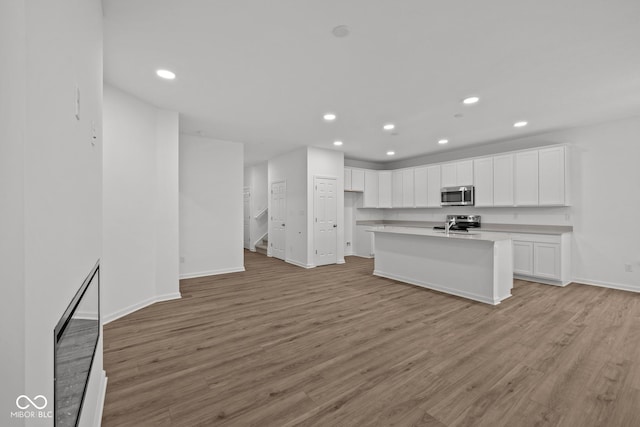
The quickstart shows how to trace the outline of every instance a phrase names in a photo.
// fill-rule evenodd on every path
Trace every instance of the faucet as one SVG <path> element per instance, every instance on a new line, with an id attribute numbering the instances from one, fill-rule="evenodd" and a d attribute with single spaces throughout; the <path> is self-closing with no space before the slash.
<path id="1" fill-rule="evenodd" d="M 449 234 L 450 230 L 451 227 L 456 224 L 456 220 L 455 216 L 451 216 L 453 217 L 448 217 L 445 223 L 445 234 Z"/>

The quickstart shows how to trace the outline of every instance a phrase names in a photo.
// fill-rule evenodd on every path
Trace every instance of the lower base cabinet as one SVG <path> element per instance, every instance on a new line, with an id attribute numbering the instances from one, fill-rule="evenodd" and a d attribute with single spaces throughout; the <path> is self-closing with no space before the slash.
<path id="1" fill-rule="evenodd" d="M 558 235 L 512 234 L 513 248 L 514 276 L 518 277 L 531 278 L 540 282 L 554 284 L 563 286 L 570 283 L 570 240 L 571 232 Z"/>

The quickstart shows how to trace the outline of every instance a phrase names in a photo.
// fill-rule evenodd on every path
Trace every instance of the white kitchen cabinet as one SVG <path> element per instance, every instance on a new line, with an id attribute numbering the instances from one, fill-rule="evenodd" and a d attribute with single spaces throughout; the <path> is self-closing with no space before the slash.
<path id="1" fill-rule="evenodd" d="M 473 160 L 467 160 L 461 161 L 456 162 L 456 166 L 457 182 L 458 183 L 454 185 L 474 185 Z"/>
<path id="2" fill-rule="evenodd" d="M 493 178 L 493 158 L 489 157 L 476 159 L 473 162 L 474 179 L 473 180 L 475 188 L 475 206 L 482 207 L 493 206 L 493 200 L 494 194 L 493 185 L 494 187 Z"/>
<path id="3" fill-rule="evenodd" d="M 364 183 L 363 206 L 365 208 L 377 208 L 379 201 L 379 181 L 378 172 L 373 170 L 364 170 Z"/>
<path id="4" fill-rule="evenodd" d="M 449 187 L 457 185 L 457 181 L 456 164 L 454 163 L 447 163 L 441 165 L 441 183 L 442 187 Z"/>
<path id="5" fill-rule="evenodd" d="M 513 244 L 514 275 L 525 279 L 548 284 L 564 286 L 571 282 L 571 233 L 564 233 L 560 235 L 522 234 L 510 233 Z"/>
<path id="6" fill-rule="evenodd" d="M 414 201 L 414 169 L 413 168 L 409 169 L 402 170 L 403 177 L 402 178 L 402 205 L 406 208 L 415 206 Z"/>
<path id="7" fill-rule="evenodd" d="M 538 206 L 538 150 L 533 150 L 515 153 L 515 206 Z"/>
<path id="8" fill-rule="evenodd" d="M 447 163 L 441 165 L 441 183 L 442 187 L 446 187 L 462 185 L 473 185 L 473 160 L 464 160 L 455 162 Z"/>
<path id="9" fill-rule="evenodd" d="M 352 169 L 348 168 L 344 168 L 344 190 L 347 191 L 351 191 L 352 187 Z"/>
<path id="10" fill-rule="evenodd" d="M 435 165 L 433 166 L 427 166 L 427 207 L 441 207 L 441 165 Z"/>
<path id="11" fill-rule="evenodd" d="M 358 192 L 364 192 L 365 182 L 364 174 L 365 176 L 365 171 L 361 169 L 352 169 L 351 176 L 351 190 Z"/>
<path id="12" fill-rule="evenodd" d="M 565 147 L 552 147 L 538 150 L 539 158 L 539 205 L 543 206 L 556 205 L 566 205 L 565 190 Z"/>
<path id="13" fill-rule="evenodd" d="M 428 167 L 419 167 L 414 169 L 414 201 L 415 207 L 419 208 L 424 207 L 428 207 Z"/>
<path id="14" fill-rule="evenodd" d="M 513 240 L 513 268 L 514 274 L 519 274 L 529 276 L 533 275 L 534 256 L 533 247 L 533 242 L 529 241 L 525 241 Z"/>
<path id="15" fill-rule="evenodd" d="M 560 280 L 561 261 L 560 250 L 560 244 L 556 243 L 550 243 L 534 242 L 534 261 L 533 276 L 554 280 Z"/>
<path id="16" fill-rule="evenodd" d="M 514 154 L 506 154 L 493 157 L 493 206 L 514 206 Z"/>
<path id="17" fill-rule="evenodd" d="M 392 172 L 392 207 L 399 208 L 403 207 L 403 170 L 396 170 Z"/>
<path id="18" fill-rule="evenodd" d="M 378 207 L 383 208 L 392 208 L 392 171 L 378 171 L 378 191 Z"/>

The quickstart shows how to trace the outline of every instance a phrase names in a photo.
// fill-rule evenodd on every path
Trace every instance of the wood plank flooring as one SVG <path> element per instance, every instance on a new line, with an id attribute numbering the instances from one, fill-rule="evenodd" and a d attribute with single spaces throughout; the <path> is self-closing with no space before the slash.
<path id="1" fill-rule="evenodd" d="M 495 307 L 373 276 L 373 260 L 348 257 L 346 264 L 305 270 L 259 254 L 245 252 L 246 272 L 181 281 L 182 299 L 155 304 L 104 326 L 104 365 L 109 379 L 103 416 L 103 426 L 377 426 L 640 426 L 640 294 L 574 284 L 562 288 L 515 280 L 512 297 Z"/>

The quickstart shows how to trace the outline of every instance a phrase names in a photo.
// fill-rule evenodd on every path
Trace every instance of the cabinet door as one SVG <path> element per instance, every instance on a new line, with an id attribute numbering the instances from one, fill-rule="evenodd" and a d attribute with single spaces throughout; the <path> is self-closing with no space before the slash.
<path id="1" fill-rule="evenodd" d="M 441 165 L 436 165 L 427 167 L 427 207 L 441 207 Z"/>
<path id="2" fill-rule="evenodd" d="M 402 171 L 403 175 L 402 184 L 402 193 L 403 197 L 402 204 L 404 208 L 410 207 L 414 207 L 414 169 L 407 169 Z"/>
<path id="3" fill-rule="evenodd" d="M 560 245 L 555 243 L 539 243 L 537 242 L 533 244 L 534 246 L 534 262 L 533 275 L 538 277 L 551 279 L 560 280 L 560 267 L 561 263 L 560 256 Z"/>
<path id="4" fill-rule="evenodd" d="M 363 203 L 363 207 L 368 208 L 377 208 L 379 201 L 379 180 L 377 171 L 369 170 L 364 171 L 364 188 Z"/>
<path id="5" fill-rule="evenodd" d="M 344 190 L 349 192 L 352 188 L 352 170 L 349 168 L 344 168 Z"/>
<path id="6" fill-rule="evenodd" d="M 396 208 L 397 207 L 403 207 L 403 171 L 399 170 L 392 172 L 392 207 Z"/>
<path id="7" fill-rule="evenodd" d="M 446 187 L 457 186 L 457 180 L 456 163 L 448 163 L 441 165 L 441 186 Z"/>
<path id="8" fill-rule="evenodd" d="M 476 159 L 473 162 L 475 193 L 475 206 L 493 206 L 493 160 L 490 156 L 486 158 Z"/>
<path id="9" fill-rule="evenodd" d="M 416 207 L 428 207 L 428 167 L 419 167 L 414 169 L 414 203 Z"/>
<path id="10" fill-rule="evenodd" d="M 515 206 L 538 206 L 538 150 L 516 153 L 515 172 Z"/>
<path id="11" fill-rule="evenodd" d="M 392 173 L 389 171 L 378 171 L 379 186 L 378 207 L 383 208 L 388 208 L 392 207 Z"/>
<path id="12" fill-rule="evenodd" d="M 519 274 L 531 276 L 533 275 L 533 242 L 513 240 L 513 264 L 514 262 L 513 270 L 515 274 Z"/>
<path id="13" fill-rule="evenodd" d="M 352 169 L 351 174 L 351 190 L 353 191 L 357 191 L 361 192 L 364 191 L 364 170 L 358 169 Z"/>
<path id="14" fill-rule="evenodd" d="M 514 157 L 512 154 L 493 156 L 493 199 L 494 206 L 514 206 L 514 188 L 513 184 L 514 176 Z"/>
<path id="15" fill-rule="evenodd" d="M 539 205 L 565 205 L 565 147 L 552 147 L 554 148 L 542 149 L 539 150 Z"/>
<path id="16" fill-rule="evenodd" d="M 474 166 L 473 160 L 467 160 L 465 161 L 460 161 L 455 163 L 456 167 L 456 183 L 453 185 L 474 185 L 474 179 L 473 164 Z"/>

